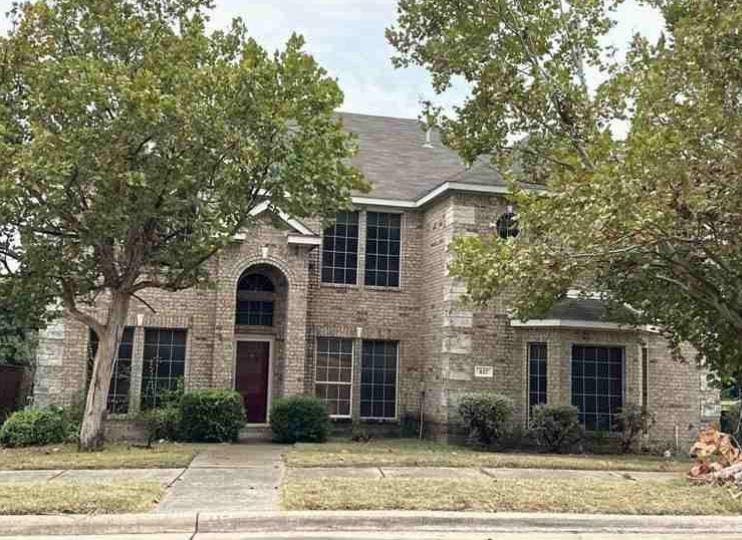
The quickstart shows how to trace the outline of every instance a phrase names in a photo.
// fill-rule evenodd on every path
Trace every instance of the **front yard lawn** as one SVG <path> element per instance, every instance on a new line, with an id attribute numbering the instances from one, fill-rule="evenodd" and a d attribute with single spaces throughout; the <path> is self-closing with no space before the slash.
<path id="1" fill-rule="evenodd" d="M 315 480 L 290 481 L 282 487 L 283 507 L 288 510 L 419 510 L 553 512 L 626 514 L 663 514 L 688 515 L 739 514 L 742 510 L 742 500 L 734 500 L 725 489 L 711 486 L 694 486 L 681 479 L 663 482 L 620 479 L 612 480 L 589 478 L 542 479 L 462 480 L 399 478 L 365 479 L 356 478 L 324 478 Z"/>
<path id="2" fill-rule="evenodd" d="M 579 455 L 479 452 L 463 447 L 423 441 L 399 439 L 373 441 L 366 443 L 334 442 L 322 444 L 299 444 L 284 455 L 284 462 L 291 467 L 346 467 L 391 466 L 529 468 L 595 470 L 685 472 L 691 467 L 688 459 L 667 459 L 653 456 L 633 455 Z"/>
<path id="3" fill-rule="evenodd" d="M 165 491 L 158 482 L 142 482 L 98 483 L 35 482 L 29 483 L 0 483 L 0 515 L 76 514 L 101 513 L 133 513 L 150 511 Z"/>
<path id="4" fill-rule="evenodd" d="M 65 469 L 164 468 L 184 468 L 191 462 L 196 453 L 194 446 L 168 443 L 154 446 L 150 449 L 122 444 L 108 444 L 101 452 L 79 452 L 76 445 L 64 444 L 41 447 L 17 448 L 8 448 L 0 449 L 0 470 Z"/>

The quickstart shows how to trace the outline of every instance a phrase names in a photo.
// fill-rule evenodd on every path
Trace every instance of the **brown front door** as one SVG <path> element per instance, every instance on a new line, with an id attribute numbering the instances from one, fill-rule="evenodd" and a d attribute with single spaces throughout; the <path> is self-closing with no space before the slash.
<path id="1" fill-rule="evenodd" d="M 235 389 L 242 395 L 247 414 L 247 423 L 265 423 L 267 419 L 267 412 L 269 365 L 270 343 L 266 341 L 237 341 Z"/>

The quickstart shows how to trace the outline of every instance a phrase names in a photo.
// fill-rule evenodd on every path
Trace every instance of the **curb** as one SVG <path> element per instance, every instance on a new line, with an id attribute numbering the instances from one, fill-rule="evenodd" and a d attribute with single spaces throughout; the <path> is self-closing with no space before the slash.
<path id="1" fill-rule="evenodd" d="M 535 513 L 516 513 L 368 511 L 362 512 L 291 511 L 286 512 L 198 513 L 43 516 L 0 516 L 0 536 L 23 535 L 70 535 L 204 533 L 245 532 L 304 532 L 357 531 L 495 532 L 629 533 L 657 534 L 668 533 L 742 533 L 742 517 L 732 516 L 645 516 Z"/>

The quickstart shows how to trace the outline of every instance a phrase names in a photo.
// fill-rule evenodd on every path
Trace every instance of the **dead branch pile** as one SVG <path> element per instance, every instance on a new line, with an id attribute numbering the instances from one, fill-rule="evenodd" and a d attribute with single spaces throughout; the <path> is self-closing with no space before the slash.
<path id="1" fill-rule="evenodd" d="M 713 426 L 701 430 L 696 441 L 690 449 L 690 455 L 696 460 L 688 475 L 692 481 L 700 483 L 731 484 L 737 488 L 742 489 L 742 453 L 731 435 L 721 432 Z M 737 493 L 742 496 L 742 490 Z"/>

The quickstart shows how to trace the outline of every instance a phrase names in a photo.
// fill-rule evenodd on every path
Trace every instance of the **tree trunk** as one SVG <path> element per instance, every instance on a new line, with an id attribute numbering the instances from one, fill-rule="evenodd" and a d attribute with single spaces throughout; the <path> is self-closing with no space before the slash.
<path id="1" fill-rule="evenodd" d="M 99 340 L 89 387 L 81 426 L 79 446 L 81 450 L 88 451 L 99 450 L 102 446 L 104 438 L 104 427 L 103 423 L 107 409 L 107 400 L 114 364 L 123 334 L 130 304 L 130 295 L 125 293 L 113 292 L 106 323 L 98 336 Z"/>

